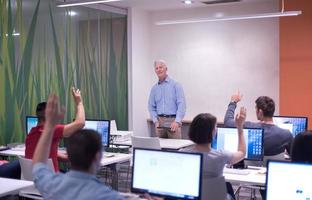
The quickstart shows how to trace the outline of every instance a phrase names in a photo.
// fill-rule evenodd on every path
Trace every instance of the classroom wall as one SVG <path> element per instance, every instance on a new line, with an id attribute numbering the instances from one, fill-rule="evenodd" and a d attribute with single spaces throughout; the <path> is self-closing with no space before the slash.
<path id="1" fill-rule="evenodd" d="M 218 121 L 222 121 L 231 95 L 239 89 L 244 95 L 241 105 L 248 107 L 248 120 L 256 120 L 254 104 L 255 99 L 261 95 L 266 95 L 272 97 L 279 106 L 279 18 L 262 19 L 244 20 L 173 25 L 161 26 L 155 25 L 155 22 L 165 19 L 177 19 L 209 17 L 222 12 L 226 15 L 235 15 L 255 13 L 275 12 L 279 10 L 278 5 L 278 1 L 259 1 L 259 3 L 245 4 L 233 4 L 230 6 L 218 6 L 185 10 L 165 11 L 152 13 L 152 58 L 161 58 L 167 61 L 169 69 L 169 75 L 182 84 L 185 92 L 187 107 L 186 119 L 190 120 L 199 113 L 206 112 L 210 112 L 217 116 Z"/>
<path id="2" fill-rule="evenodd" d="M 149 134 L 147 126 L 148 111 L 147 110 L 147 104 L 149 92 L 149 87 L 152 83 L 153 71 L 153 62 L 151 58 L 151 48 L 150 43 L 151 31 L 150 14 L 149 12 L 134 8 L 133 8 L 129 10 L 128 18 L 129 16 L 129 22 L 128 27 L 130 39 L 128 44 L 129 46 L 128 51 L 131 58 L 129 60 L 129 64 L 131 72 L 130 74 L 131 90 L 129 90 L 131 94 L 129 100 L 130 107 L 131 109 L 129 118 L 131 119 L 133 126 L 128 128 L 134 131 L 134 135 L 148 136 Z"/>
<path id="3" fill-rule="evenodd" d="M 155 22 L 162 19 L 182 19 L 192 17 L 207 17 L 222 13 L 229 15 L 234 15 L 254 13 L 275 12 L 279 10 L 278 0 L 264 1 L 256 3 L 239 5 L 206 7 L 183 10 L 176 10 L 148 12 L 133 8 L 129 14 L 130 26 L 132 26 L 131 50 L 133 55 L 131 59 L 132 73 L 132 105 L 133 129 L 135 135 L 148 135 L 146 120 L 149 116 L 147 105 L 148 96 L 152 85 L 156 83 L 157 79 L 153 69 L 153 61 L 160 58 L 167 61 L 169 75 L 182 84 L 185 92 L 187 107 L 186 120 L 192 120 L 195 115 L 202 112 L 210 112 L 218 116 L 218 121 L 222 121 L 231 95 L 239 89 L 244 95 L 241 105 L 248 107 L 248 120 L 256 120 L 254 102 L 259 95 L 266 95 L 271 96 L 279 106 L 279 18 L 202 23 L 178 25 L 156 26 Z M 279 110 L 277 105 L 276 114 Z"/>
<path id="4" fill-rule="evenodd" d="M 281 18 L 280 23 L 280 114 L 285 115 L 300 115 L 309 117 L 309 127 L 311 130 L 312 122 L 312 108 L 311 104 L 312 100 L 312 85 L 311 81 L 312 73 L 312 0 L 297 0 L 295 1 L 286 1 L 286 10 L 302 10 L 303 14 L 297 17 L 289 17 Z"/>

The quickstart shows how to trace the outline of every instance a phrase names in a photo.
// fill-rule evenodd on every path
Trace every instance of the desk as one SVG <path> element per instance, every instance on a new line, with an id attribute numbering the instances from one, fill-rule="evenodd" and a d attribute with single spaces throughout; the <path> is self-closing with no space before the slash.
<path id="1" fill-rule="evenodd" d="M 101 160 L 101 166 L 106 166 L 108 165 L 120 163 L 130 161 L 132 157 L 132 155 L 130 154 L 114 153 L 109 153 L 113 155 L 114 156 L 108 157 L 103 156 Z"/>
<path id="2" fill-rule="evenodd" d="M 160 142 L 160 145 L 162 149 L 164 149 L 177 150 L 185 147 L 190 146 L 194 144 L 191 140 L 181 139 L 171 139 L 159 138 Z M 119 145 L 128 146 L 132 146 L 131 141 L 132 140 L 127 140 L 129 141 L 120 142 L 116 142 L 112 144 L 114 145 Z"/>
<path id="3" fill-rule="evenodd" d="M 35 184 L 31 181 L 28 181 L 12 179 L 4 178 L 0 178 L 0 183 L 1 187 L 0 188 L 0 197 L 6 196 L 9 195 L 13 195 L 18 194 L 20 190 L 34 185 Z"/>
<path id="4" fill-rule="evenodd" d="M 250 169 L 242 169 L 249 171 L 249 174 L 245 175 L 239 174 L 232 174 L 224 173 L 225 180 L 232 183 L 238 183 L 241 185 L 256 185 L 265 186 L 266 182 L 266 173 L 258 173 L 263 171 L 265 168 L 260 169 L 262 170 Z"/>
<path id="5" fill-rule="evenodd" d="M 112 164 L 124 162 L 129 161 L 132 157 L 133 156 L 129 154 L 111 153 L 114 155 L 110 157 L 103 157 L 101 161 L 102 166 L 110 165 Z M 11 156 L 25 156 L 25 150 L 20 148 L 17 149 L 13 148 L 12 149 L 4 150 L 5 151 L 0 151 L 0 155 Z M 61 150 L 59 151 L 64 153 L 64 150 Z"/>

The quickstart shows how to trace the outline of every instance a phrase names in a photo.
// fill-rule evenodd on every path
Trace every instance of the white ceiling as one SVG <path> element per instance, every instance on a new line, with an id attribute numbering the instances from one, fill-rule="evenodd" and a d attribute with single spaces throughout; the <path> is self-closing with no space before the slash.
<path id="1" fill-rule="evenodd" d="M 107 3 L 105 4 L 124 8 L 128 8 L 132 7 L 150 11 L 170 10 L 173 9 L 183 9 L 199 7 L 204 7 L 217 5 L 229 5 L 238 4 L 253 3 L 258 2 L 256 3 L 267 1 L 275 1 L 273 0 L 241 0 L 238 2 L 223 3 L 221 4 L 220 3 L 212 5 L 208 5 L 201 2 L 204 1 L 215 1 L 213 0 L 193 0 L 194 3 L 190 5 L 185 5 L 187 4 L 182 3 L 182 0 L 120 0 L 122 1 L 114 2 Z"/>

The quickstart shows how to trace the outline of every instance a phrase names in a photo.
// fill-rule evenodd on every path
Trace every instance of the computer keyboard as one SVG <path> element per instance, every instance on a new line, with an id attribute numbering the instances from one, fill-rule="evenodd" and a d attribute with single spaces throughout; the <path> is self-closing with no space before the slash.
<path id="1" fill-rule="evenodd" d="M 224 168 L 223 173 L 232 174 L 244 175 L 248 175 L 250 172 L 246 170 L 242 169 L 227 168 Z"/>

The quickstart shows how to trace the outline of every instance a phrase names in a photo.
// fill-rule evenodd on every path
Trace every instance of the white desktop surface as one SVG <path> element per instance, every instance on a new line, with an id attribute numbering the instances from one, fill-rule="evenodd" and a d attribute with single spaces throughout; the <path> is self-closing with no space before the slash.
<path id="1" fill-rule="evenodd" d="M 107 157 L 103 156 L 101 162 L 102 166 L 104 166 L 112 164 L 124 162 L 129 161 L 132 157 L 132 155 L 130 154 L 112 153 L 109 153 L 114 155 L 110 157 Z M 12 149 L 1 151 L 0 150 L 0 155 L 13 156 L 25 156 L 25 149 L 23 150 L 20 148 L 16 149 L 12 148 Z M 61 152 L 66 153 L 66 151 L 62 149 L 63 150 L 58 150 Z"/>
<path id="2" fill-rule="evenodd" d="M 162 149 L 168 149 L 177 150 L 185 147 L 190 146 L 194 144 L 191 140 L 183 139 L 171 139 L 159 138 L 160 142 L 160 145 Z M 131 140 L 127 140 L 129 141 L 120 142 L 112 143 L 115 145 L 119 145 L 132 146 Z"/>
<path id="3" fill-rule="evenodd" d="M 25 156 L 25 149 L 19 148 L 11 148 L 13 149 L 3 150 L 5 151 L 0 151 L 0 155 L 11 156 Z"/>
<path id="4" fill-rule="evenodd" d="M 246 185 L 258 185 L 265 186 L 266 181 L 266 177 L 265 168 L 260 168 L 262 169 L 243 169 L 249 171 L 249 174 L 243 174 L 245 175 L 239 174 L 233 174 L 223 173 L 224 176 L 226 181 L 233 183 L 245 184 Z M 241 170 L 242 169 L 237 169 L 237 170 Z"/>
<path id="5" fill-rule="evenodd" d="M 101 160 L 101 165 L 103 166 L 119 163 L 130 161 L 132 157 L 132 154 L 113 153 L 109 153 L 113 155 L 114 156 L 108 157 L 103 156 Z"/>
<path id="6" fill-rule="evenodd" d="M 11 195 L 18 194 L 20 190 L 34 185 L 35 184 L 31 181 L 19 180 L 16 179 L 0 178 L 0 183 L 1 187 L 0 188 L 0 197 L 6 196 L 7 195 Z"/>

